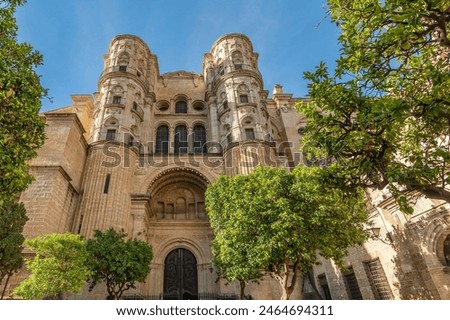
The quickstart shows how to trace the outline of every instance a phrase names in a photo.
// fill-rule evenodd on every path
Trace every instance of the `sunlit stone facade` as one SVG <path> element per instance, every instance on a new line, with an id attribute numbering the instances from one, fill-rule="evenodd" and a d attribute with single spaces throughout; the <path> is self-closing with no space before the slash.
<path id="1" fill-rule="evenodd" d="M 125 295 L 155 299 L 185 299 L 232 298 L 239 293 L 239 285 L 218 280 L 212 261 L 210 246 L 213 235 L 205 210 L 204 195 L 206 187 L 220 175 L 246 174 L 259 164 L 290 168 L 301 162 L 300 140 L 307 119 L 295 111 L 294 103 L 301 101 L 284 92 L 281 85 L 276 85 L 271 94 L 264 89 L 263 78 L 258 69 L 258 57 L 249 38 L 242 34 L 228 34 L 219 38 L 204 56 L 201 74 L 179 71 L 160 74 L 157 58 L 140 38 L 132 35 L 120 35 L 113 38 L 104 57 L 104 67 L 99 79 L 97 91 L 92 95 L 73 95 L 73 105 L 45 113 L 47 140 L 31 163 L 35 180 L 21 197 L 27 208 L 29 219 L 24 231 L 27 239 L 45 233 L 70 231 L 90 238 L 96 229 L 103 230 L 112 227 L 151 244 L 154 255 L 148 280 Z M 351 271 L 342 272 L 331 261 L 325 261 L 311 272 L 304 287 L 305 297 L 341 299 L 359 298 L 368 299 L 404 299 L 408 298 L 449 299 L 449 276 L 450 216 L 445 205 L 425 199 L 417 202 L 416 215 L 404 216 L 385 193 L 373 192 L 372 218 L 383 240 L 370 240 L 364 247 L 350 248 L 347 261 Z M 277 299 L 280 295 L 279 284 L 267 277 L 260 285 L 251 284 L 246 291 L 254 299 Z M 91 293 L 85 292 L 70 298 L 103 299 L 107 293 L 100 288 Z M 291 298 L 301 298 L 302 287 L 298 287 Z"/>

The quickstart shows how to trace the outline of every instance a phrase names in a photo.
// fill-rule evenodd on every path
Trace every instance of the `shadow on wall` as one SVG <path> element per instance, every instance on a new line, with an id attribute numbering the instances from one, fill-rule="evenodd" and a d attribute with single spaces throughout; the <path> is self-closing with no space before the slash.
<path id="1" fill-rule="evenodd" d="M 372 250 L 370 245 L 349 248 L 349 256 L 345 260 L 349 269 L 344 271 L 328 261 L 323 261 L 323 267 L 319 267 L 312 276 L 311 281 L 314 285 L 304 286 L 304 299 L 346 299 L 350 300 L 367 299 L 433 300 L 438 299 L 449 299 L 450 277 L 450 267 L 444 265 L 442 260 L 440 266 L 434 263 L 434 251 L 430 252 L 428 256 L 424 247 L 423 227 L 427 224 L 423 222 L 419 224 L 406 224 L 405 228 L 394 227 L 390 235 L 393 251 L 385 250 L 375 242 Z M 392 268 L 394 282 L 388 282 L 389 272 L 388 268 Z M 391 251 L 391 256 L 377 256 L 375 252 L 383 252 L 388 255 Z"/>
<path id="2" fill-rule="evenodd" d="M 394 273 L 398 280 L 395 285 L 399 291 L 400 299 L 404 300 L 415 299 L 423 300 L 440 299 L 439 293 L 435 285 L 435 282 L 425 261 L 420 245 L 422 240 L 417 232 L 411 226 L 408 226 L 403 230 L 395 226 L 391 236 L 394 240 L 394 248 L 397 253 L 392 260 L 395 269 Z"/>

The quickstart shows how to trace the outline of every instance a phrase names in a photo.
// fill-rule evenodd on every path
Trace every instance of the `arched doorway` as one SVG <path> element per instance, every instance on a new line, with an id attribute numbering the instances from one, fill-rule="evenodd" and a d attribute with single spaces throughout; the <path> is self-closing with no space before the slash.
<path id="1" fill-rule="evenodd" d="M 197 261 L 194 255 L 188 250 L 182 248 L 178 248 L 170 252 L 165 259 L 164 274 L 164 286 L 163 299 L 172 300 L 198 300 L 198 286 L 197 265 Z"/>

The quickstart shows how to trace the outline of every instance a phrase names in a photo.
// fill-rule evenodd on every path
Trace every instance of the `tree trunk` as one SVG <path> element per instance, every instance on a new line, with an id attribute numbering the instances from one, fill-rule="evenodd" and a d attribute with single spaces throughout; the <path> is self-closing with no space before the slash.
<path id="1" fill-rule="evenodd" d="M 282 295 L 280 299 L 281 300 L 289 300 L 294 288 L 293 286 L 283 286 L 283 290 Z"/>
<path id="2" fill-rule="evenodd" d="M 298 271 L 298 264 L 300 260 L 300 254 L 298 254 L 297 258 L 294 262 L 292 270 L 289 268 L 290 262 L 288 259 L 285 260 L 284 265 L 284 271 L 277 269 L 278 271 L 274 278 L 278 280 L 282 290 L 281 300 L 289 300 L 296 286 Z M 303 276 L 301 279 L 301 285 L 303 285 Z"/>
<path id="3" fill-rule="evenodd" d="M 241 280 L 239 280 L 240 286 L 240 299 L 243 300 L 245 299 L 245 285 L 246 287 L 245 281 Z"/>
<path id="4" fill-rule="evenodd" d="M 8 273 L 6 279 L 6 281 L 3 288 L 0 298 L 0 300 L 3 300 L 5 292 L 6 292 L 7 285 L 8 285 L 11 274 L 12 273 Z"/>

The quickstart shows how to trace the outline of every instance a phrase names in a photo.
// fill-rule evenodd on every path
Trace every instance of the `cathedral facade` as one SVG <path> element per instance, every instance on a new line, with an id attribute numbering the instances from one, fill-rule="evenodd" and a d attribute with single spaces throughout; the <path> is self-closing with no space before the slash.
<path id="1" fill-rule="evenodd" d="M 99 79 L 97 92 L 92 95 L 74 95 L 72 105 L 45 113 L 47 141 L 30 164 L 35 180 L 21 196 L 30 217 L 23 234 L 28 238 L 47 233 L 72 232 L 90 238 L 96 230 L 105 230 L 111 227 L 152 245 L 154 256 L 147 281 L 128 294 L 137 297 L 156 299 L 191 299 L 232 298 L 239 294 L 239 285 L 218 280 L 212 261 L 210 245 L 214 236 L 205 211 L 204 194 L 207 186 L 221 175 L 247 174 L 258 165 L 291 168 L 301 162 L 300 141 L 307 120 L 295 110 L 295 103 L 301 100 L 285 93 L 280 85 L 276 85 L 270 97 L 258 68 L 258 57 L 249 38 L 242 34 L 228 34 L 219 38 L 204 56 L 202 74 L 180 71 L 159 74 L 158 59 L 140 38 L 132 35 L 120 35 L 113 38 L 104 57 L 104 67 Z M 299 298 L 302 294 L 330 299 L 404 299 L 409 298 L 448 299 L 450 287 L 449 273 L 450 221 L 447 205 L 424 199 L 417 203 L 417 214 L 407 217 L 400 213 L 391 198 L 382 192 L 372 192 L 372 215 L 374 236 L 363 247 L 351 248 L 347 260 L 349 268 L 343 273 L 330 261 L 325 261 L 309 274 L 305 286 L 297 289 L 292 298 Z M 251 283 L 247 292 L 255 299 L 277 299 L 280 295 L 278 284 L 268 277 L 258 285 Z M 93 293 L 85 292 L 75 297 L 86 299 L 105 297 L 105 291 L 98 290 Z"/>

